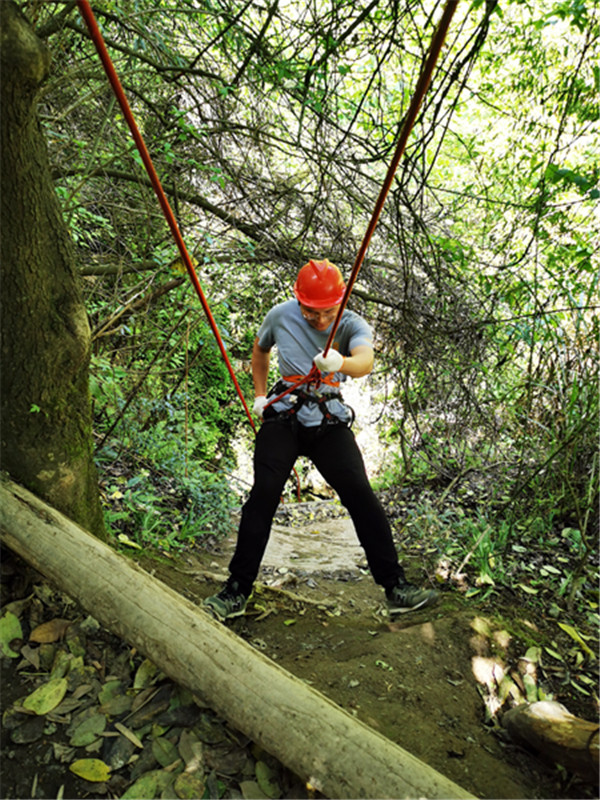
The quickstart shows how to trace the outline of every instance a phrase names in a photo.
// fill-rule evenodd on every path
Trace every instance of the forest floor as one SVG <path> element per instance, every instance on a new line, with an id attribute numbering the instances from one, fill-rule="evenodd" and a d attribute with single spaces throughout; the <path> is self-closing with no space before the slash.
<path id="1" fill-rule="evenodd" d="M 373 584 L 342 508 L 329 503 L 283 507 L 275 526 L 256 589 L 245 616 L 228 624 L 237 635 L 349 712 L 479 798 L 596 798 L 598 789 L 509 741 L 496 712 L 541 689 L 576 714 L 592 721 L 598 717 L 594 697 L 574 690 L 567 666 L 551 658 L 557 639 L 557 623 L 534 604 L 524 605 L 511 594 L 496 593 L 486 601 L 468 600 L 454 587 L 442 585 L 439 605 L 390 620 L 386 614 L 382 590 Z M 128 645 L 95 625 L 94 621 L 10 554 L 3 559 L 3 602 L 22 620 L 24 640 L 12 643 L 13 658 L 2 657 L 2 798 L 164 797 L 315 797 L 296 777 L 157 671 Z M 235 542 L 234 534 L 209 548 L 160 557 L 133 551 L 133 559 L 154 576 L 200 606 L 203 598 L 219 589 Z M 23 713 L 23 700 L 34 688 L 64 674 L 69 682 L 69 696 L 44 716 Z M 426 583 L 421 559 L 410 551 L 405 562 L 410 578 Z M 597 680 L 594 660 L 578 669 Z M 88 771 L 106 763 L 112 772 L 98 777 Z M 98 759 L 81 763 L 81 777 L 72 773 L 74 759 Z"/>

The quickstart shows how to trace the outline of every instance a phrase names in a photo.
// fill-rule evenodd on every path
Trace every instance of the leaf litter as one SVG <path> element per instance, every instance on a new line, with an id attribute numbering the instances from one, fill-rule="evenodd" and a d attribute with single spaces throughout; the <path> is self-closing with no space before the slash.
<path id="1" fill-rule="evenodd" d="M 3 678 L 14 664 L 11 684 L 24 692 L 7 703 L 5 693 L 2 719 L 4 776 L 3 797 L 19 797 L 202 798 L 245 797 L 251 784 L 258 788 L 253 797 L 308 797 L 302 782 L 282 765 L 215 714 L 201 700 L 168 679 L 153 663 L 100 627 L 91 617 L 66 618 L 64 611 L 71 601 L 43 584 L 43 588 L 18 609 L 21 618 L 11 611 L 3 613 L 0 626 Z M 18 782 L 11 785 L 6 780 L 7 759 L 29 764 Z M 38 746 L 38 773 L 30 756 L 25 757 L 18 748 Z M 40 622 L 40 614 L 50 617 Z"/>

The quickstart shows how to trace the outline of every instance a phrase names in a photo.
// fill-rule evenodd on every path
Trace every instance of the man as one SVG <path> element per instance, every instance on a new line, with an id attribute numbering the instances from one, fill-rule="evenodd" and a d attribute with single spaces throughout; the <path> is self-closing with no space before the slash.
<path id="1" fill-rule="evenodd" d="M 395 549 L 388 520 L 368 481 L 362 457 L 350 428 L 354 413 L 343 401 L 338 386 L 348 378 L 357 378 L 371 373 L 374 358 L 371 328 L 354 312 L 344 310 L 328 355 L 322 354 L 345 293 L 343 278 L 337 267 L 326 260 L 312 261 L 300 268 L 294 288 L 296 299 L 274 306 L 264 319 L 253 347 L 252 372 L 256 396 L 253 411 L 264 419 L 256 438 L 254 458 L 254 485 L 243 508 L 235 552 L 229 566 L 230 577 L 222 591 L 204 601 L 205 606 L 217 619 L 224 620 L 243 614 L 267 544 L 273 519 L 285 484 L 299 455 L 309 457 L 325 479 L 334 489 L 349 512 L 375 582 L 384 587 L 390 614 L 401 613 L 433 604 L 437 599 L 437 592 L 416 587 L 407 583 Z M 267 386 L 271 348 L 277 344 L 279 370 L 282 378 L 267 396 Z M 321 373 L 321 385 L 304 385 L 281 397 L 282 393 L 310 371 L 314 364 Z"/>

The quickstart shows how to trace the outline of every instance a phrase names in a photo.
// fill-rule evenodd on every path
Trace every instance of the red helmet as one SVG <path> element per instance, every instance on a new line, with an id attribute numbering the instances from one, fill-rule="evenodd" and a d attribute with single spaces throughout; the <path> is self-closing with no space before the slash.
<path id="1" fill-rule="evenodd" d="M 295 296 L 302 305 L 313 308 L 329 308 L 341 303 L 345 292 L 345 285 L 340 270 L 327 259 L 316 261 L 312 259 L 300 269 L 294 287 Z"/>

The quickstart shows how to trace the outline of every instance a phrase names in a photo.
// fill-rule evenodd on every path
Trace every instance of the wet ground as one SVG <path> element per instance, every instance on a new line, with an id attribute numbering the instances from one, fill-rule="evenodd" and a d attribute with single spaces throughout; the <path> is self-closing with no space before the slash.
<path id="1" fill-rule="evenodd" d="M 596 798 L 598 790 L 511 743 L 504 735 L 496 712 L 502 703 L 499 692 L 502 675 L 510 676 L 516 691 L 526 691 L 521 670 L 524 655 L 543 632 L 543 619 L 510 604 L 478 605 L 466 601 L 454 588 L 443 586 L 439 605 L 389 621 L 382 591 L 371 581 L 349 522 L 334 503 L 322 514 L 322 505 L 284 508 L 278 516 L 258 584 L 245 616 L 229 624 L 240 637 L 369 725 L 476 796 L 483 798 Z M 127 792 L 138 751 L 132 748 L 132 762 L 122 768 L 119 781 L 93 784 L 69 774 L 67 757 L 62 761 L 66 723 L 52 722 L 34 742 L 15 741 L 7 714 L 15 700 L 30 692 L 36 680 L 29 668 L 26 679 L 16 659 L 3 659 L 3 742 L 2 747 L 3 797 L 119 797 Z M 211 753 L 208 783 L 174 793 L 174 782 L 152 793 L 125 796 L 232 797 L 268 796 L 255 780 L 256 765 L 269 763 L 238 735 L 227 731 L 226 742 L 236 741 L 235 769 L 231 770 L 231 746 L 219 764 L 215 741 L 204 742 L 205 753 Z M 233 536 L 208 552 L 187 553 L 177 558 L 134 558 L 149 572 L 198 604 L 220 586 L 234 543 Z M 135 680 L 143 658 L 100 630 L 87 645 L 106 676 L 129 663 L 130 683 Z M 270 763 L 277 778 L 271 797 L 309 797 L 303 785 Z M 202 726 L 196 708 L 191 729 L 200 739 L 208 724 L 212 731 L 224 723 L 208 718 L 209 709 L 202 709 Z M 170 729 L 162 717 L 160 732 L 182 751 L 185 725 Z M 537 682 L 549 692 L 552 674 L 538 665 Z M 427 581 L 419 563 L 407 564 L 411 577 Z M 56 606 L 40 603 L 40 620 L 58 613 Z M 59 616 L 78 618 L 78 609 L 62 605 Z M 177 688 L 170 687 L 171 706 Z M 75 748 L 70 758 L 84 754 Z"/>

